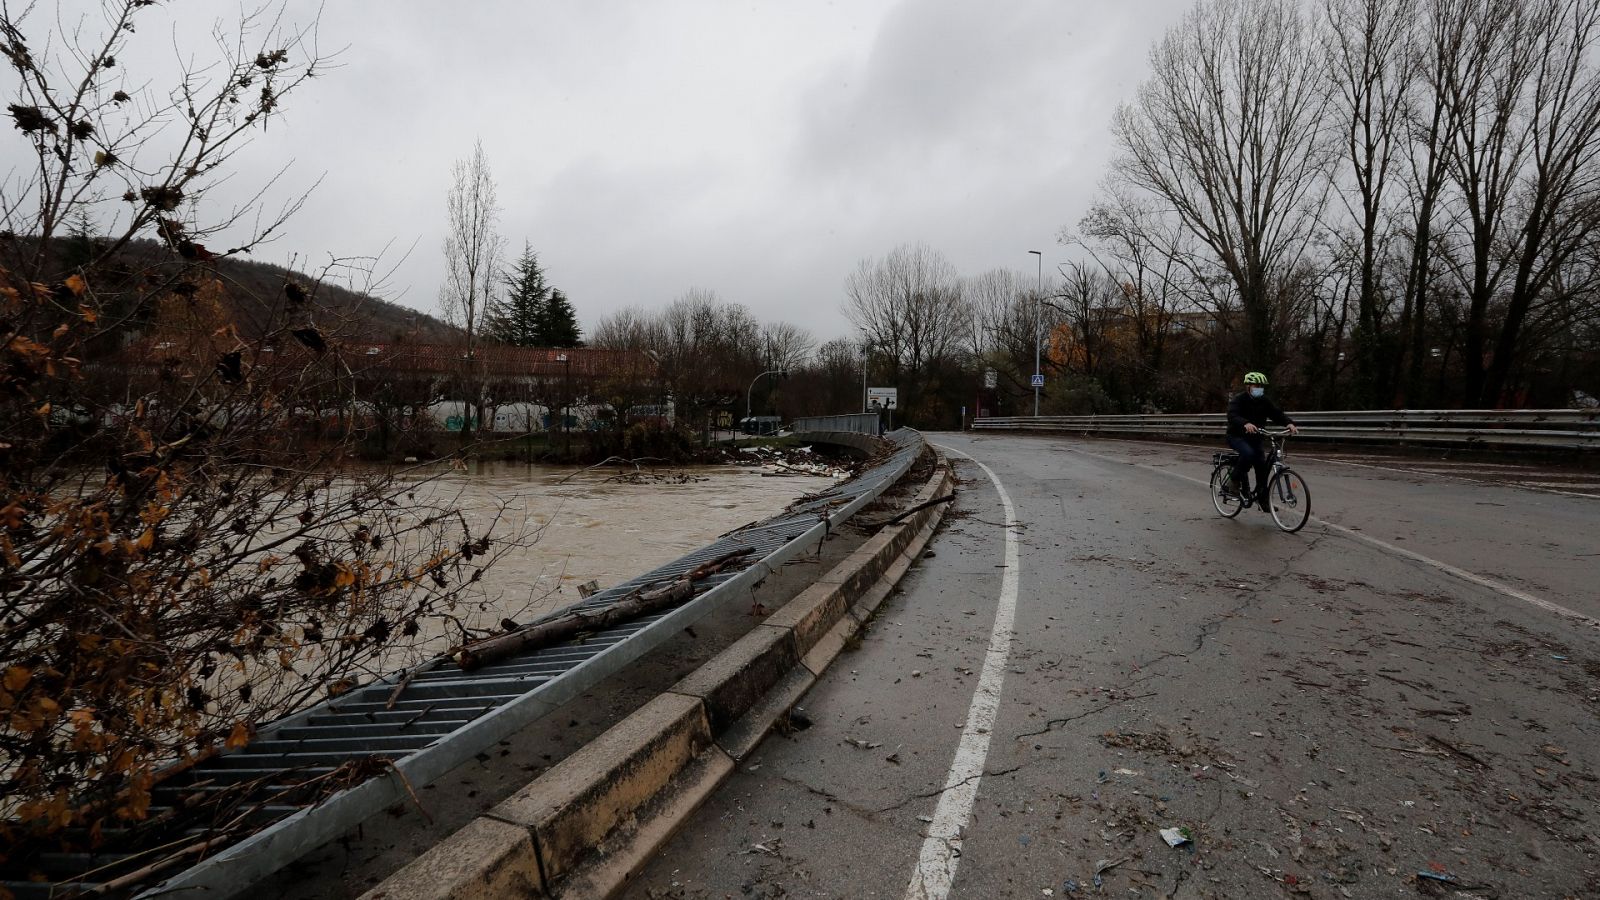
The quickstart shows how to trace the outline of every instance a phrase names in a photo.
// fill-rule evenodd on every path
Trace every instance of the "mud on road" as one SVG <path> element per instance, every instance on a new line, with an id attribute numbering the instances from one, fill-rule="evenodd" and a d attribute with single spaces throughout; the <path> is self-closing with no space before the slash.
<path id="1" fill-rule="evenodd" d="M 1283 535 L 1259 512 L 1226 522 L 1210 511 L 1204 491 L 1155 469 L 1166 465 L 1193 477 L 1211 451 L 1037 439 L 934 437 L 992 466 L 1017 504 L 1021 594 L 999 713 L 972 816 L 962 831 L 952 897 L 1356 897 L 1600 898 L 1600 631 L 1313 523 L 1298 535 Z M 999 589 L 1003 520 L 995 492 L 973 464 L 957 462 L 966 486 L 932 550 L 885 605 L 857 651 L 841 658 L 803 702 L 811 728 L 771 738 L 649 865 L 626 895 L 632 898 L 904 897 L 977 680 Z M 1305 461 L 1300 467 L 1342 525 L 1404 544 L 1595 616 L 1595 564 L 1574 563 L 1574 547 L 1600 531 L 1600 504 L 1583 498 Z M 1178 829 L 1176 848 L 1160 830 Z"/>

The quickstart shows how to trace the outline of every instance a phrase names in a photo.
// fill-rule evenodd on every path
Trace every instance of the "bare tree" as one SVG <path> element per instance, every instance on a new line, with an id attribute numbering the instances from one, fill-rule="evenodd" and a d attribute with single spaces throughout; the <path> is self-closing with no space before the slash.
<path id="1" fill-rule="evenodd" d="M 1199 312 L 1207 307 L 1205 292 L 1197 291 L 1192 248 L 1185 244 L 1186 232 L 1175 219 L 1119 184 L 1108 184 L 1101 198 L 1079 222 L 1080 235 L 1063 233 L 1063 242 L 1084 247 L 1121 290 L 1120 306 L 1132 332 L 1135 370 L 1130 381 L 1142 405 L 1157 404 L 1167 376 L 1166 353 L 1181 311 Z"/>
<path id="2" fill-rule="evenodd" d="M 1448 159 L 1450 175 L 1465 215 L 1465 260 L 1454 267 L 1467 297 L 1464 346 L 1465 390 L 1470 403 L 1479 401 L 1485 387 L 1487 350 L 1492 337 L 1491 306 L 1514 259 L 1503 250 L 1515 240 L 1509 211 L 1527 151 L 1531 132 L 1519 120 L 1536 61 L 1537 25 L 1525 0 L 1443 0 L 1437 10 L 1461 47 L 1450 59 L 1451 67 L 1444 72 L 1445 96 L 1454 124 Z"/>
<path id="3" fill-rule="evenodd" d="M 746 306 L 721 299 L 713 290 L 689 289 L 660 312 L 658 326 L 651 331 L 659 342 L 652 350 L 661 363 L 661 371 L 681 420 L 709 435 L 711 416 L 716 410 L 741 407 L 749 380 L 761 371 L 759 354 L 760 326 Z"/>
<path id="4" fill-rule="evenodd" d="M 1529 0 L 1533 60 L 1521 119 L 1527 134 L 1527 160 L 1508 213 L 1516 218 L 1511 289 L 1480 399 L 1484 403 L 1499 403 L 1507 387 L 1529 314 L 1546 295 L 1569 261 L 1588 241 L 1597 226 L 1592 210 L 1600 196 L 1600 61 L 1600 5 L 1588 0 Z"/>
<path id="5" fill-rule="evenodd" d="M 1406 254 L 1402 305 L 1399 326 L 1404 344 L 1401 352 L 1396 354 L 1397 377 L 1396 404 L 1401 406 L 1422 393 L 1424 365 L 1428 358 L 1429 309 L 1438 281 L 1438 234 L 1449 176 L 1450 147 L 1453 143 L 1456 123 L 1449 100 L 1451 73 L 1462 50 L 1462 38 L 1450 12 L 1454 0 L 1426 0 L 1420 34 L 1412 44 L 1414 82 L 1410 89 L 1406 120 L 1407 143 L 1406 208 L 1402 221 L 1410 245 Z"/>
<path id="6" fill-rule="evenodd" d="M 444 244 L 446 280 L 441 290 L 441 300 L 447 319 L 465 331 L 465 354 L 462 380 L 466 389 L 462 433 L 464 439 L 470 437 L 474 415 L 481 420 L 484 403 L 484 390 L 476 356 L 477 345 L 481 338 L 483 320 L 490 307 L 491 294 L 500 272 L 504 240 L 497 230 L 499 214 L 496 187 L 480 140 L 475 143 L 472 155 L 455 163 L 452 170 L 452 185 L 447 196 L 447 231 Z"/>
<path id="7" fill-rule="evenodd" d="M 1272 285 L 1300 264 L 1323 200 L 1329 156 L 1321 118 L 1326 95 L 1317 43 L 1293 0 L 1204 0 L 1151 51 L 1152 76 L 1140 86 L 1136 101 L 1119 109 L 1113 127 L 1123 153 L 1115 169 L 1127 182 L 1160 197 L 1209 250 L 1233 282 L 1245 319 L 1254 366 L 1270 367 L 1281 357 L 1283 341 Z"/>
<path id="8" fill-rule="evenodd" d="M 1406 116 L 1418 57 L 1412 45 L 1416 36 L 1417 0 L 1323 0 L 1327 24 L 1322 34 L 1333 102 L 1328 113 L 1339 135 L 1340 170 L 1334 191 L 1354 229 L 1353 240 L 1343 240 L 1344 229 L 1332 229 L 1349 247 L 1343 254 L 1353 258 L 1355 268 L 1356 326 L 1353 338 L 1356 400 L 1363 405 L 1392 396 L 1397 344 L 1388 325 L 1391 299 L 1382 280 L 1391 236 L 1392 172 L 1400 156 L 1409 148 Z"/>
<path id="9" fill-rule="evenodd" d="M 872 351 L 887 361 L 891 376 L 903 392 L 900 407 L 917 416 L 922 396 L 938 389 L 934 371 L 959 354 L 972 323 L 956 269 L 941 255 L 923 243 L 898 247 L 880 260 L 864 259 L 846 281 L 845 314 L 862 333 Z"/>
<path id="10" fill-rule="evenodd" d="M 1101 267 L 1073 261 L 1065 266 L 1062 290 L 1054 302 L 1063 317 L 1065 326 L 1062 345 L 1054 350 L 1054 354 L 1068 371 L 1093 377 L 1105 377 L 1118 349 L 1115 331 L 1126 318 L 1126 311 L 1123 305 L 1126 295 Z"/>
<path id="11" fill-rule="evenodd" d="M 597 348 L 604 349 L 643 351 L 648 350 L 654 351 L 664 343 L 664 337 L 659 334 L 660 320 L 644 309 L 637 307 L 627 307 L 599 320 L 591 336 L 591 345 Z"/>
<path id="12" fill-rule="evenodd" d="M 425 483 L 344 469 L 363 427 L 350 416 L 356 382 L 338 321 L 323 321 L 314 284 L 280 283 L 267 293 L 248 293 L 217 258 L 260 244 L 282 223 L 270 214 L 233 250 L 209 249 L 199 240 L 256 214 L 260 203 L 214 215 L 205 190 L 228 176 L 222 164 L 276 115 L 288 94 L 325 65 L 307 31 L 283 28 L 273 15 L 246 15 L 231 37 L 219 26 L 218 59 L 185 70 L 167 91 L 143 72 L 124 70 L 146 0 L 107 3 L 104 33 L 68 30 L 0 5 L 0 47 L 17 74 L 9 107 L 15 134 L 34 155 L 33 167 L 3 190 L 6 231 L 0 242 L 0 659 L 0 800 L 8 866 L 32 867 L 42 846 L 29 841 L 78 827 L 93 835 L 136 826 L 149 813 L 152 787 L 169 766 L 248 741 L 255 726 L 320 696 L 340 693 L 417 652 L 427 630 L 473 591 L 480 568 L 502 551 Z M 243 828 L 232 811 L 198 799 L 171 813 L 177 828 Z M 347 412 L 332 429 L 314 413 L 333 407 Z"/>
<path id="13" fill-rule="evenodd" d="M 864 402 L 862 378 L 864 358 L 862 344 L 847 338 L 835 338 L 823 343 L 794 380 L 800 389 L 795 394 L 795 405 L 812 414 L 831 414 L 862 409 Z"/>
<path id="14" fill-rule="evenodd" d="M 776 322 L 762 325 L 759 338 L 763 363 L 768 369 L 797 369 L 808 359 L 816 345 L 815 337 L 807 330 L 788 322 Z"/>
<path id="15" fill-rule="evenodd" d="M 1053 333 L 1062 316 L 1053 307 L 1037 296 L 1035 276 L 1004 269 L 992 269 L 963 281 L 963 292 L 972 321 L 966 336 L 967 350 L 974 358 L 993 368 L 1012 391 L 1031 390 L 1029 378 L 1033 369 L 1036 342 Z M 1046 358 L 1040 363 L 1047 368 L 1053 360 Z"/>

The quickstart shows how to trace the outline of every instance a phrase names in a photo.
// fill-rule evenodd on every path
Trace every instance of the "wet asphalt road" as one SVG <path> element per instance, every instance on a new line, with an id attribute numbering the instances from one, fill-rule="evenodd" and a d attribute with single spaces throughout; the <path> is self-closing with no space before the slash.
<path id="1" fill-rule="evenodd" d="M 1433 475 L 1379 458 L 1292 459 L 1312 487 L 1318 520 L 1287 536 L 1259 511 L 1227 522 L 1213 512 L 1204 486 L 1211 448 L 1028 436 L 932 436 L 933 441 L 989 465 L 1016 506 L 1015 637 L 1005 645 L 998 706 L 973 804 L 954 842 L 933 842 L 955 868 L 950 897 L 1133 896 L 1158 897 L 1600 897 L 1600 626 L 1549 610 L 1551 604 L 1600 620 L 1600 499 Z M 811 728 L 769 738 L 634 881 L 633 898 L 945 896 L 914 876 L 961 740 L 1000 604 L 1007 525 L 994 484 L 973 462 L 955 459 L 964 489 L 946 524 L 854 651 L 843 654 L 803 702 Z M 1193 841 L 1173 849 L 1158 834 L 1163 827 L 1183 828 Z"/>

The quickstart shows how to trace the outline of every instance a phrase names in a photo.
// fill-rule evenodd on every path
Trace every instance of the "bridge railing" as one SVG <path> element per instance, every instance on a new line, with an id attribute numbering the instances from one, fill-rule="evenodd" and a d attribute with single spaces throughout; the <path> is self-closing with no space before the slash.
<path id="1" fill-rule="evenodd" d="M 880 416 L 875 413 L 852 414 L 796 418 L 790 423 L 789 430 L 793 432 L 820 433 L 847 433 L 877 435 L 881 433 Z"/>
<path id="2" fill-rule="evenodd" d="M 1290 412 L 1302 429 L 1301 438 L 1376 443 L 1438 444 L 1600 450 L 1600 409 L 1525 409 L 1521 410 L 1394 410 Z M 1220 435 L 1225 427 L 1225 414 L 1175 414 L 989 417 L 973 420 L 973 429 L 1070 433 L 1200 437 Z"/>

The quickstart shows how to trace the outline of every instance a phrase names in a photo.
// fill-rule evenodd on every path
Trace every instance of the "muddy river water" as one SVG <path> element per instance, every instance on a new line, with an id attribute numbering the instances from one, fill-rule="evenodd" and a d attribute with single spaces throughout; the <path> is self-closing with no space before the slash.
<path id="1" fill-rule="evenodd" d="M 470 617 L 486 625 L 506 616 L 524 622 L 580 600 L 578 586 L 592 580 L 602 589 L 633 578 L 706 544 L 732 529 L 776 514 L 803 494 L 819 491 L 835 483 L 832 477 L 795 474 L 766 467 L 731 465 L 680 467 L 639 471 L 612 468 L 583 471 L 506 462 L 473 462 L 464 471 L 451 471 L 428 487 L 440 497 L 453 497 L 475 526 L 498 514 L 502 519 L 496 531 L 511 534 L 523 529 L 531 543 L 500 558 L 482 580 L 483 593 Z"/>

